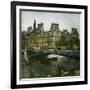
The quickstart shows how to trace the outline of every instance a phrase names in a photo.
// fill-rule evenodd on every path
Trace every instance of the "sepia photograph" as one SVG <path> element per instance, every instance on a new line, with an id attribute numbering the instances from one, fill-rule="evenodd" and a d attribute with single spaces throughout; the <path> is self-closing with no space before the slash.
<path id="1" fill-rule="evenodd" d="M 23 8 L 20 12 L 21 17 L 20 22 L 21 22 L 21 26 L 20 47 L 21 54 L 20 73 L 20 78 L 40 78 L 45 77 L 43 78 L 50 77 L 60 77 L 75 76 L 79 76 L 80 74 L 80 13 L 70 12 L 57 12 L 47 11 L 23 10 Z"/>

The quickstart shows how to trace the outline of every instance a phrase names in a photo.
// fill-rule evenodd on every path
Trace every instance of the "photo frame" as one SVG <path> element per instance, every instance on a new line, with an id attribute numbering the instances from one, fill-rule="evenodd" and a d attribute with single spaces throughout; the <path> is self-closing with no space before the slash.
<path id="1" fill-rule="evenodd" d="M 87 75 L 87 23 L 87 6 L 81 5 L 58 4 L 50 3 L 48 3 L 26 2 L 12 1 L 11 4 L 11 87 L 12 89 L 17 88 L 27 88 L 38 87 L 59 86 L 72 85 L 87 84 L 88 80 Z"/>

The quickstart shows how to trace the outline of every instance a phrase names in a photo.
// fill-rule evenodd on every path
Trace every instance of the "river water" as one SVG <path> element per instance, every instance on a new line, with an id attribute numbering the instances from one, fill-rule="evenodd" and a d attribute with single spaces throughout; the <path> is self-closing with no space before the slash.
<path id="1" fill-rule="evenodd" d="M 79 76 L 80 74 L 80 61 L 79 59 L 75 59 L 68 57 L 63 56 L 54 54 L 49 54 L 51 55 L 38 55 L 31 58 L 30 57 L 28 62 L 25 62 L 24 58 L 25 59 L 22 55 L 22 59 L 23 59 L 21 62 L 20 67 L 21 65 L 20 70 L 20 77 L 23 78 L 35 78 L 50 77 L 59 77 L 74 76 Z"/>

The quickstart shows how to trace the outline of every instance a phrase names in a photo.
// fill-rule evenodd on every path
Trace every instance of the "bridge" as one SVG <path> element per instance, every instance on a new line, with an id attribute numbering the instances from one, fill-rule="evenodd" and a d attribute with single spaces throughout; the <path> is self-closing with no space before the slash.
<path id="1" fill-rule="evenodd" d="M 22 50 L 22 52 L 25 54 L 26 57 L 26 53 L 29 55 L 29 57 L 35 57 L 35 56 L 43 56 L 43 55 L 46 56 L 50 54 L 56 54 L 57 55 L 65 56 L 70 58 L 74 58 L 74 59 L 80 59 L 80 51 L 74 51 L 74 50 L 52 50 L 52 51 L 51 50 L 39 50 L 37 51 L 37 50 Z M 27 52 L 25 53 L 25 52 Z"/>

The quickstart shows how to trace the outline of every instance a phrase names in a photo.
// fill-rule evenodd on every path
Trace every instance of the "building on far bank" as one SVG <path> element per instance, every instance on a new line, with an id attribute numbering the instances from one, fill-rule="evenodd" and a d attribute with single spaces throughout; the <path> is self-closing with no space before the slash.
<path id="1" fill-rule="evenodd" d="M 44 28 L 44 23 L 43 23 L 37 24 L 36 22 L 36 20 L 34 20 L 34 22 L 33 27 L 29 26 L 31 27 L 28 27 L 28 29 L 23 36 L 25 38 L 22 38 L 22 44 L 24 44 L 24 48 L 27 48 L 37 50 L 46 50 L 50 49 L 51 50 L 55 50 L 60 49 L 58 50 L 63 49 L 71 49 L 69 48 L 73 49 L 77 49 L 81 46 L 80 45 L 79 35 L 76 28 L 72 28 L 72 30 L 70 34 L 67 29 L 66 29 L 62 31 L 60 31 L 59 26 L 60 25 L 56 23 L 52 23 L 49 31 L 45 31 Z M 37 25 L 37 26 L 36 28 L 36 23 Z"/>
<path id="2" fill-rule="evenodd" d="M 48 31 L 49 37 L 49 43 L 48 48 L 51 49 L 59 49 L 60 47 L 61 33 L 61 31 L 59 29 L 59 24 L 53 23 L 52 22 L 50 30 Z"/>

